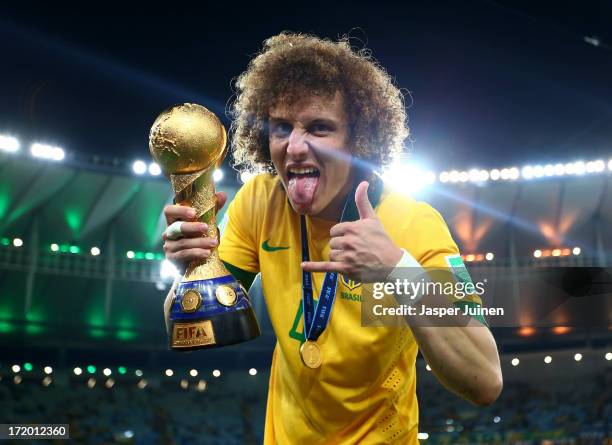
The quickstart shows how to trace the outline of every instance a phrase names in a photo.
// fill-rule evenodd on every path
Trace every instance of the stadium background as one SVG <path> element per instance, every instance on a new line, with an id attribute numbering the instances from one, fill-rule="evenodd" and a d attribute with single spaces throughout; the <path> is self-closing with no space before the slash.
<path id="1" fill-rule="evenodd" d="M 190 74 L 207 68 L 176 69 L 175 76 L 186 79 L 189 89 L 142 75 L 147 70 L 169 73 L 163 64 L 130 71 L 69 45 L 76 15 L 52 16 L 43 8 L 29 23 L 23 10 L 5 15 L 0 20 L 4 58 L 12 68 L 2 72 L 0 136 L 0 422 L 71 423 L 72 443 L 205 444 L 257 443 L 261 441 L 269 365 L 275 339 L 261 298 L 253 298 L 264 335 L 248 344 L 212 351 L 178 354 L 167 351 L 161 306 L 174 272 L 163 260 L 160 238 L 164 225 L 160 210 L 171 199 L 169 186 L 146 156 L 146 131 L 156 114 L 171 103 L 194 99 L 210 106 L 222 117 L 228 80 L 244 68 L 247 58 L 206 80 L 223 87 L 203 88 Z M 471 15 L 455 22 L 460 7 L 442 2 L 442 18 L 432 19 L 432 6 L 411 9 L 425 24 L 416 26 L 410 51 L 424 73 L 413 73 L 388 55 L 405 51 L 382 39 L 387 21 L 381 19 L 364 26 L 385 66 L 414 91 L 412 159 L 402 158 L 384 176 L 388 183 L 431 203 L 445 217 L 470 269 L 492 265 L 516 268 L 521 274 L 539 266 L 610 266 L 612 261 L 612 162 L 609 79 L 612 69 L 606 29 L 598 27 L 609 16 L 585 5 L 579 20 L 570 20 L 571 7 L 535 10 L 517 2 L 473 2 L 464 7 Z M 475 408 L 442 389 L 421 359 L 417 362 L 422 443 L 610 443 L 612 432 L 612 331 L 610 326 L 578 327 L 563 324 L 537 329 L 527 323 L 513 328 L 494 328 L 502 359 L 505 387 L 500 399 L 490 407 Z M 332 37 L 364 21 L 353 13 L 344 22 L 325 25 L 299 24 L 286 17 L 274 26 L 261 23 L 235 41 L 210 46 L 252 54 L 264 38 L 284 28 L 311 30 Z M 233 196 L 244 180 L 225 163 L 217 177 L 217 188 Z M 482 77 L 504 72 L 490 82 L 466 80 L 479 70 L 472 60 L 493 57 L 495 44 L 503 49 Z M 132 36 L 133 46 L 99 39 L 124 60 L 144 50 L 138 36 Z M 96 82 L 73 64 L 59 69 L 67 59 L 109 74 L 122 87 Z M 96 40 L 82 28 L 106 25 L 113 12 L 105 12 L 94 22 L 83 21 L 77 35 L 87 46 Z M 112 96 L 130 96 L 135 85 L 148 95 L 138 113 L 134 102 Z M 491 39 L 501 21 L 513 31 L 486 47 L 480 33 Z M 434 26 L 469 30 L 458 45 Z M 59 88 L 51 89 L 47 78 L 32 81 L 36 70 L 48 70 Z M 150 49 L 180 47 L 176 40 L 164 43 L 148 36 Z M 474 48 L 455 58 L 434 48 Z M 503 56 L 511 47 L 530 55 L 523 59 Z M 26 98 L 19 96 L 20 76 L 29 80 Z M 443 61 L 427 66 L 427 50 Z M 429 83 L 440 92 L 419 97 Z M 72 95 L 70 90 L 92 92 L 88 102 L 81 93 Z M 453 78 L 461 79 L 463 88 L 452 89 Z M 136 14 L 117 21 L 136 23 Z M 164 17 L 149 18 L 156 25 L 164 24 Z M 251 42 L 249 47 L 236 45 L 239 39 Z M 492 100 L 501 89 L 504 100 Z M 524 102 L 525 90 L 534 102 Z M 224 55 L 210 48 L 216 59 Z M 403 178 L 412 177 L 408 188 Z"/>

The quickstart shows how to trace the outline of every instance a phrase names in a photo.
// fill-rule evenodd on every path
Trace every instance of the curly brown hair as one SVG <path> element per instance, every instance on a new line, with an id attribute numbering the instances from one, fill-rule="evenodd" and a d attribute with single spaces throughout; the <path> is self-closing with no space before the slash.
<path id="1" fill-rule="evenodd" d="M 233 120 L 231 131 L 233 146 L 234 166 L 240 170 L 262 170 L 275 173 L 269 152 L 267 126 L 269 109 L 281 103 L 290 105 L 307 95 L 333 96 L 338 91 L 342 93 L 349 121 L 349 137 L 356 157 L 379 168 L 389 163 L 395 153 L 401 152 L 404 140 L 408 135 L 407 118 L 402 94 L 389 75 L 372 57 L 367 49 L 353 51 L 346 36 L 337 42 L 310 35 L 283 32 L 266 40 L 262 52 L 251 60 L 246 71 L 239 76 L 235 84 L 236 96 L 230 110 Z"/>

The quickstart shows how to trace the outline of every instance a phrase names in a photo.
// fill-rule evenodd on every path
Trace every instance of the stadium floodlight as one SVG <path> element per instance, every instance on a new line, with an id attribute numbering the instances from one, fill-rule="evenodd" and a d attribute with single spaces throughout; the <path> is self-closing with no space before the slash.
<path id="1" fill-rule="evenodd" d="M 96 380 L 93 378 L 89 378 L 87 382 L 87 386 L 91 389 L 93 389 L 94 388 L 96 384 Z"/>
<path id="2" fill-rule="evenodd" d="M 511 361 L 512 366 L 516 366 L 515 367 L 519 365 L 520 361 L 517 357 L 514 357 Z"/>
<path id="3" fill-rule="evenodd" d="M 196 390 L 200 392 L 206 391 L 207 383 L 205 380 L 199 380 L 198 384 L 197 382 Z"/>
<path id="4" fill-rule="evenodd" d="M 136 160 L 132 165 L 132 169 L 135 174 L 139 175 L 143 175 L 147 170 L 147 166 L 145 162 L 141 160 Z"/>
<path id="5" fill-rule="evenodd" d="M 605 163 L 602 159 L 594 161 L 594 173 L 600 173 L 604 171 L 605 169 Z"/>
<path id="6" fill-rule="evenodd" d="M 111 388 L 114 386 L 115 382 L 116 381 L 112 378 L 110 378 L 106 380 L 105 383 L 106 388 L 110 389 Z"/>
<path id="7" fill-rule="evenodd" d="M 221 375 L 221 371 L 217 369 L 215 369 L 214 371 L 213 369 L 212 375 L 215 377 L 220 377 Z"/>
<path id="8" fill-rule="evenodd" d="M 450 180 L 450 176 L 449 172 L 445 171 L 444 171 L 440 173 L 439 177 L 439 181 L 442 183 L 446 183 Z"/>
<path id="9" fill-rule="evenodd" d="M 605 354 L 605 358 L 607 361 L 611 361 L 612 359 L 612 352 L 608 352 Z"/>
<path id="10" fill-rule="evenodd" d="M 59 147 L 46 144 L 37 143 L 33 143 L 30 148 L 30 152 L 33 157 L 55 161 L 62 161 L 65 157 L 65 153 L 63 149 Z"/>
<path id="11" fill-rule="evenodd" d="M 103 374 L 106 376 L 110 376 L 112 373 L 111 369 L 107 368 L 106 367 L 103 371 Z"/>
<path id="12" fill-rule="evenodd" d="M 472 182 L 479 182 L 480 175 L 480 171 L 477 169 L 472 169 L 468 171 L 469 181 Z"/>
<path id="13" fill-rule="evenodd" d="M 479 175 L 479 181 L 484 182 L 488 181 L 489 179 L 489 172 L 486 170 L 480 170 Z"/>
<path id="14" fill-rule="evenodd" d="M 581 254 L 581 248 L 579 247 L 574 247 L 572 250 L 573 255 L 576 255 L 577 256 Z"/>
<path id="15" fill-rule="evenodd" d="M 454 170 L 449 173 L 449 180 L 451 183 L 455 183 L 459 181 L 459 172 L 456 170 Z"/>
<path id="16" fill-rule="evenodd" d="M 90 252 L 92 256 L 96 256 L 100 255 L 101 252 L 99 248 L 95 246 L 90 249 Z"/>
<path id="17" fill-rule="evenodd" d="M 502 180 L 509 180 L 511 175 L 510 173 L 510 169 L 506 168 L 503 168 L 500 173 L 500 176 Z"/>
<path id="18" fill-rule="evenodd" d="M 19 375 L 15 375 L 13 379 L 14 384 L 19 385 L 22 381 L 22 377 Z"/>
<path id="19" fill-rule="evenodd" d="M 489 253 L 486 253 L 485 257 L 487 261 L 492 261 L 494 258 L 494 254 L 491 252 L 487 252 Z"/>
<path id="20" fill-rule="evenodd" d="M 131 430 L 126 430 L 123 434 L 126 439 L 130 439 L 134 437 L 134 432 Z"/>
<path id="21" fill-rule="evenodd" d="M 52 382 L 53 381 L 51 377 L 49 376 L 45 376 L 42 381 L 43 386 L 48 387 Z"/>
<path id="22" fill-rule="evenodd" d="M 582 161 L 578 161 L 574 163 L 574 174 L 579 175 L 583 175 L 586 171 L 586 166 L 584 162 Z"/>
<path id="23" fill-rule="evenodd" d="M 544 176 L 545 172 L 544 167 L 541 165 L 535 165 L 533 169 L 533 176 L 536 178 L 540 178 Z"/>
<path id="24" fill-rule="evenodd" d="M 496 424 L 500 422 L 501 421 L 501 417 L 499 416 L 495 416 L 493 419 L 493 423 L 497 423 Z"/>
<path id="25" fill-rule="evenodd" d="M 461 171 L 459 174 L 459 182 L 467 182 L 469 179 L 469 173 L 466 171 Z"/>
<path id="26" fill-rule="evenodd" d="M 574 356 L 574 360 L 578 362 L 582 360 L 583 357 L 581 353 L 576 353 Z"/>
<path id="27" fill-rule="evenodd" d="M 33 369 L 33 365 L 31 363 L 27 362 L 25 363 L 24 364 L 24 370 L 28 372 L 31 372 Z"/>
<path id="28" fill-rule="evenodd" d="M 532 166 L 528 165 L 524 167 L 523 167 L 521 171 L 521 174 L 523 178 L 528 180 L 533 178 L 534 176 L 534 170 Z"/>
<path id="29" fill-rule="evenodd" d="M 59 250 L 59 245 L 55 243 L 52 243 L 50 246 L 50 250 L 54 252 L 60 251 Z"/>
<path id="30" fill-rule="evenodd" d="M 50 374 L 54 371 L 53 370 L 51 366 L 45 366 L 43 370 L 44 370 L 45 374 Z"/>
<path id="31" fill-rule="evenodd" d="M 223 178 L 224 174 L 222 170 L 220 169 L 216 169 L 213 173 L 213 180 L 215 183 L 220 182 Z"/>
<path id="32" fill-rule="evenodd" d="M 140 389 L 145 389 L 148 383 L 146 379 L 142 379 L 138 381 L 137 386 Z"/>
<path id="33" fill-rule="evenodd" d="M 159 165 L 157 163 L 153 162 L 154 163 L 150 163 L 148 167 L 149 174 L 153 176 L 159 176 L 161 173 L 161 169 Z"/>
<path id="34" fill-rule="evenodd" d="M 82 369 L 79 367 L 75 367 L 73 370 L 74 374 L 78 376 L 80 376 L 82 373 Z"/>
<path id="35" fill-rule="evenodd" d="M 608 170 L 611 171 L 612 171 L 612 160 L 611 158 L 608 162 Z"/>
<path id="36" fill-rule="evenodd" d="M 533 252 L 533 256 L 536 258 L 540 258 L 542 255 L 542 251 L 539 249 L 538 249 Z"/>
<path id="37" fill-rule="evenodd" d="M 126 253 L 126 257 L 129 259 L 133 259 L 135 256 L 135 255 L 134 251 L 127 251 Z"/>
<path id="38" fill-rule="evenodd" d="M 172 377 L 174 373 L 172 369 L 166 369 L 165 371 L 165 375 L 168 377 Z"/>
<path id="39" fill-rule="evenodd" d="M 257 370 L 254 368 L 250 368 L 249 371 L 249 375 L 254 376 L 257 374 Z"/>
<path id="40" fill-rule="evenodd" d="M 418 440 L 427 440 L 429 438 L 429 434 L 425 432 L 418 432 L 417 436 Z"/>
<path id="41" fill-rule="evenodd" d="M 544 358 L 544 362 L 547 364 L 550 364 L 552 361 L 552 357 L 548 355 Z"/>
<path id="42" fill-rule="evenodd" d="M 88 373 L 93 374 L 97 373 L 96 372 L 96 367 L 93 365 L 88 365 L 87 368 Z"/>
<path id="43" fill-rule="evenodd" d="M 143 371 L 139 369 L 136 369 L 135 372 L 134 372 L 137 377 L 142 377 L 143 373 Z"/>
<path id="44" fill-rule="evenodd" d="M 13 246 L 16 247 L 22 247 L 23 245 L 23 240 L 19 239 L 21 238 L 16 238 L 14 239 L 13 240 Z"/>
<path id="45" fill-rule="evenodd" d="M 555 172 L 554 169 L 554 165 L 550 164 L 546 164 L 544 167 L 544 175 L 548 177 L 554 176 Z"/>
<path id="46" fill-rule="evenodd" d="M 496 181 L 500 179 L 501 175 L 499 169 L 493 169 L 489 172 L 489 176 L 491 180 Z"/>
<path id="47" fill-rule="evenodd" d="M 0 150 L 5 152 L 12 153 L 18 152 L 20 148 L 20 144 L 17 138 L 6 135 L 0 135 Z"/>
<path id="48" fill-rule="evenodd" d="M 191 377 L 197 377 L 198 373 L 199 372 L 195 369 L 191 369 L 189 373 Z"/>
<path id="49" fill-rule="evenodd" d="M 519 178 L 520 174 L 520 172 L 518 168 L 516 167 L 511 167 L 509 170 L 509 177 L 508 179 L 512 180 L 516 180 Z"/>
<path id="50" fill-rule="evenodd" d="M 180 387 L 183 389 L 187 389 L 189 385 L 188 381 L 186 379 L 182 379 L 180 382 Z"/>
<path id="51" fill-rule="evenodd" d="M 14 373 L 18 373 L 21 369 L 22 368 L 18 365 L 16 364 L 11 367 L 11 368 L 13 372 Z"/>
<path id="52" fill-rule="evenodd" d="M 125 375 L 127 372 L 127 368 L 124 366 L 119 366 L 117 369 L 119 374 L 121 375 Z"/>
<path id="53" fill-rule="evenodd" d="M 425 367 L 427 371 L 431 371 L 432 370 L 429 364 L 426 364 L 426 367 Z"/>

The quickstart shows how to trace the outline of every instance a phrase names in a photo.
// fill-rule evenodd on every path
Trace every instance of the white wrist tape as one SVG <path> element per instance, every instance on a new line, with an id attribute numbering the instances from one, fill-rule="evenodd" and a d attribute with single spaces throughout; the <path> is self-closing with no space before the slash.
<path id="1" fill-rule="evenodd" d="M 414 257 L 404 249 L 400 249 L 403 251 L 403 255 L 396 265 L 394 269 L 390 272 L 385 281 L 388 283 L 400 284 L 421 281 L 426 282 L 430 281 L 430 278 L 426 271 Z M 423 294 L 422 293 L 418 295 L 413 295 L 408 298 L 401 295 L 395 295 L 398 302 L 402 304 L 406 304 L 410 305 L 415 303 L 422 298 Z"/>
<path id="2" fill-rule="evenodd" d="M 182 238 L 183 236 L 181 229 L 181 227 L 183 223 L 183 221 L 176 221 L 169 226 L 168 226 L 165 232 L 166 236 L 166 238 L 172 240 L 176 240 Z"/>

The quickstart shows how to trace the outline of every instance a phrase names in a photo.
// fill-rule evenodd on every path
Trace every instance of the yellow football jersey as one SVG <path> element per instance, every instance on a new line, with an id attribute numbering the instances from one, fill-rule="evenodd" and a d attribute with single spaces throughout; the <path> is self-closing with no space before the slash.
<path id="1" fill-rule="evenodd" d="M 323 356 L 323 364 L 317 369 L 309 369 L 301 361 L 299 350 L 304 339 L 301 297 L 302 289 L 300 218 L 292 209 L 278 177 L 264 173 L 248 181 L 239 191 L 227 209 L 227 222 L 219 248 L 222 260 L 248 272 L 261 272 L 263 289 L 270 318 L 278 340 L 275 349 L 271 368 L 264 440 L 264 444 L 352 444 L 417 443 L 418 409 L 416 395 L 416 376 L 415 363 L 418 347 L 409 328 L 361 327 L 361 284 L 340 276 L 334 306 L 328 326 L 317 341 Z M 387 232 L 396 245 L 405 249 L 424 267 L 447 268 L 446 256 L 458 254 L 458 250 L 441 216 L 429 205 L 400 194 L 384 192 L 375 210 Z M 329 230 L 336 222 L 306 217 L 311 261 L 328 261 L 329 245 Z M 316 272 L 313 276 L 314 297 L 318 298 L 324 275 Z M 472 296 L 474 302 L 480 304 L 478 297 Z"/>

